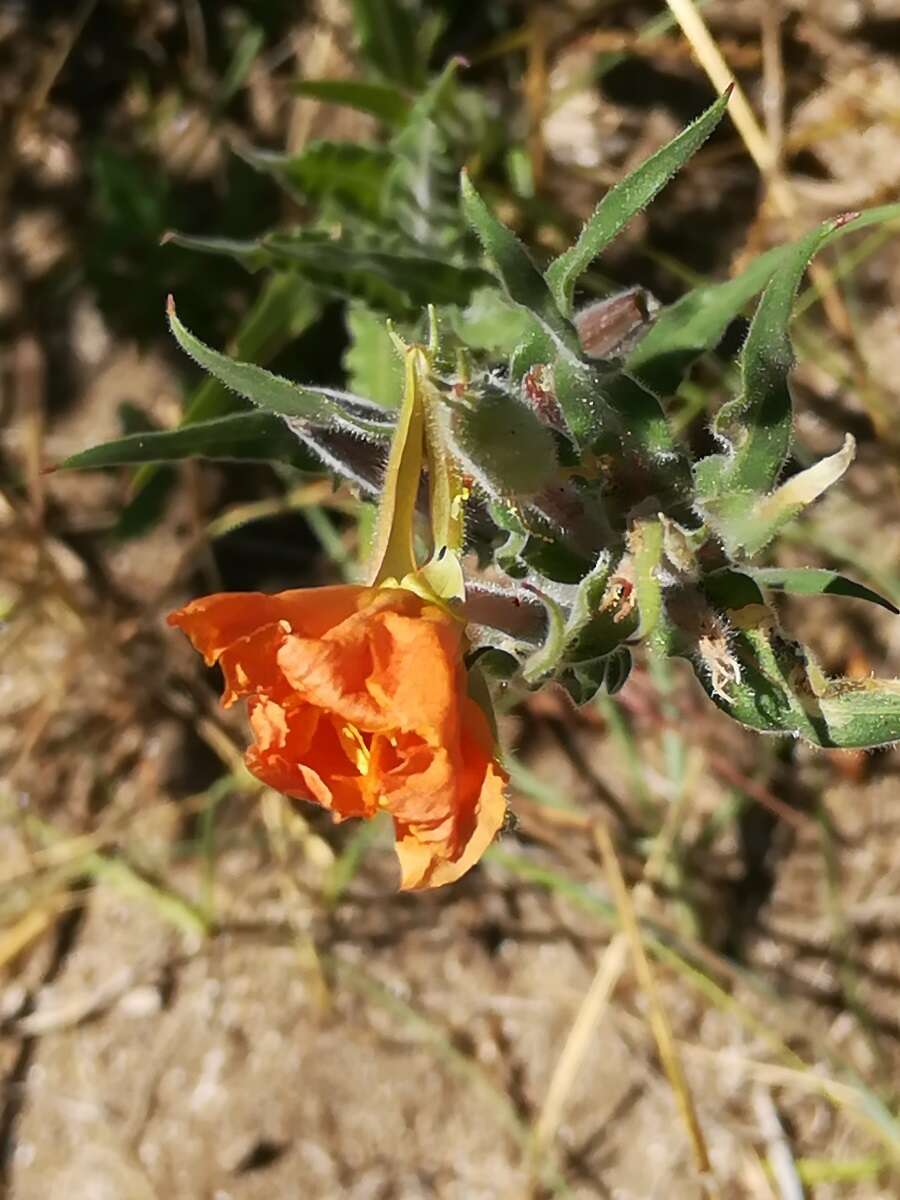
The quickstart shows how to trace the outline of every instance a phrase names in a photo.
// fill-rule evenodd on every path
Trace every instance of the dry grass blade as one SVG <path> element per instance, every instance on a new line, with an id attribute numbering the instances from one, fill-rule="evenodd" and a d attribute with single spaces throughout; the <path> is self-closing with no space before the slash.
<path id="1" fill-rule="evenodd" d="M 760 126 L 744 91 L 733 79 L 732 73 L 693 0 L 667 0 L 667 4 L 693 49 L 700 64 L 718 91 L 724 91 L 729 85 L 734 84 L 728 111 L 749 153 L 768 183 L 772 200 L 787 219 L 795 218 L 798 210 L 794 193 L 784 179 L 778 175 L 778 157 L 769 139 Z M 845 338 L 852 337 L 852 324 L 832 274 L 823 263 L 810 264 L 810 275 L 819 290 L 828 319 L 836 331 Z"/>
<path id="2" fill-rule="evenodd" d="M 534 1129 L 534 1154 L 540 1158 L 552 1144 L 563 1118 L 566 1101 L 584 1059 L 586 1050 L 606 1009 L 626 965 L 628 946 L 628 936 L 620 932 L 614 936 L 598 965 L 596 972 L 572 1025 L 557 1063 L 540 1113 Z"/>
<path id="3" fill-rule="evenodd" d="M 54 896 L 26 913 L 10 927 L 0 932 L 0 971 L 12 962 L 26 949 L 49 929 L 67 905 L 69 899 L 65 896 Z"/>
<path id="4" fill-rule="evenodd" d="M 649 1007 L 649 1019 L 664 1070 L 674 1093 L 679 1110 L 689 1136 L 696 1166 L 708 1195 L 716 1196 L 717 1192 L 705 1139 L 671 1030 L 657 989 L 654 975 L 647 956 L 635 911 L 608 828 L 602 821 L 595 827 L 595 836 L 624 932 L 631 949 L 635 970 Z"/>

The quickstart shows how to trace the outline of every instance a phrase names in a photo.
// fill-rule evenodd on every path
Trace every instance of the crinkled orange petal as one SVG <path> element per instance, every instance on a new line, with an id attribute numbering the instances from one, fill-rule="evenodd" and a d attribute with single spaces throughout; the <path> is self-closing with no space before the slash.
<path id="1" fill-rule="evenodd" d="M 478 861 L 504 822 L 506 775 L 494 759 L 493 737 L 483 711 L 466 692 L 462 626 L 447 612 L 408 589 L 341 586 L 290 591 L 271 596 L 260 593 L 220 594 L 201 598 L 168 618 L 185 632 L 210 664 L 219 661 L 225 677 L 224 703 L 245 697 L 255 740 L 245 756 L 248 767 L 266 784 L 290 796 L 310 800 L 330 810 L 336 818 L 370 817 L 381 808 L 393 815 L 404 889 L 429 888 L 456 880 Z"/>
<path id="2" fill-rule="evenodd" d="M 503 824 L 507 805 L 505 797 L 506 775 L 493 761 L 486 770 L 474 810 L 474 825 L 466 842 L 458 852 L 448 856 L 447 843 L 427 841 L 413 827 L 396 824 L 396 849 L 401 869 L 401 890 L 418 890 L 436 887 L 456 881 L 478 862 L 492 842 Z"/>
<path id="3" fill-rule="evenodd" d="M 290 590 L 272 595 L 256 592 L 214 594 L 197 599 L 167 617 L 168 623 L 183 630 L 209 665 L 214 664 L 225 649 L 236 641 L 257 631 L 260 627 L 284 620 L 301 636 L 319 637 L 357 611 L 360 601 L 370 589 L 354 585 L 338 585 L 329 587 Z"/>
<path id="4" fill-rule="evenodd" d="M 268 786 L 293 798 L 311 800 L 332 811 L 338 819 L 373 815 L 374 805 L 366 796 L 358 773 L 353 772 L 332 720 L 314 708 L 304 705 L 287 708 L 265 697 L 252 698 L 249 705 L 250 724 L 256 740 L 244 757 L 249 770 Z"/>
<path id="5" fill-rule="evenodd" d="M 395 821 L 396 849 L 401 867 L 401 890 L 415 890 L 439 886 L 457 880 L 478 862 L 502 826 L 507 808 L 505 789 L 509 778 L 493 758 L 491 733 L 484 712 L 472 698 L 464 694 L 462 706 L 462 722 L 459 763 L 455 781 L 457 788 L 449 820 L 435 826 L 413 822 Z"/>
<path id="6" fill-rule="evenodd" d="M 390 715 L 395 726 L 401 730 L 417 732 L 433 745 L 441 745 L 457 720 L 458 692 L 457 664 L 460 660 L 462 634 L 458 622 L 433 606 L 427 606 L 414 617 L 392 612 L 383 613 L 372 629 L 372 669 L 367 684 L 368 691 Z"/>

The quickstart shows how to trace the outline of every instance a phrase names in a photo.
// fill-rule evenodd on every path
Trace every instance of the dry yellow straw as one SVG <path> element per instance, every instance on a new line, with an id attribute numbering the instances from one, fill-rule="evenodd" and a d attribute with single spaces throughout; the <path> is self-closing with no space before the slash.
<path id="1" fill-rule="evenodd" d="M 706 1143 L 675 1042 L 656 984 L 655 978 L 644 948 L 638 921 L 612 840 L 605 822 L 600 821 L 595 827 L 595 837 L 602 859 L 605 872 L 622 925 L 623 931 L 630 945 L 636 976 L 647 1000 L 649 1021 L 656 1043 L 662 1065 L 674 1094 L 683 1121 L 689 1136 L 697 1169 L 708 1195 L 715 1194 L 715 1185 Z"/>
<path id="2" fill-rule="evenodd" d="M 698 61 L 717 90 L 721 92 L 734 83 L 728 111 L 748 151 L 769 185 L 772 198 L 783 215 L 789 219 L 797 215 L 797 203 L 793 191 L 778 174 L 778 158 L 769 140 L 759 124 L 743 90 L 733 79 L 732 73 L 693 0 L 667 0 L 668 6 L 694 51 Z M 849 337 L 852 331 L 849 319 L 831 274 L 822 263 L 810 265 L 810 274 L 820 293 L 828 319 L 840 334 Z"/>

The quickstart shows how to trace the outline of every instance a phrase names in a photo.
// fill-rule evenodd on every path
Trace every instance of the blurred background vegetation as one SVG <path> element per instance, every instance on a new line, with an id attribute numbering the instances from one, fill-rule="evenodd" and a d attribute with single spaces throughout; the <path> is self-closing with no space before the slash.
<path id="1" fill-rule="evenodd" d="M 561 251 L 603 192 L 713 100 L 716 92 L 662 0 L 208 2 L 201 0 L 38 1 L 0 5 L 2 456 L 0 943 L 0 1189 L 19 1200 L 53 1197 L 693 1197 L 884 1197 L 899 1190 L 900 760 L 896 752 L 827 754 L 745 733 L 711 710 L 690 680 L 640 661 L 622 694 L 578 710 L 549 689 L 504 718 L 518 824 L 465 881 L 430 896 L 397 896 L 389 835 L 376 825 L 334 827 L 323 812 L 293 809 L 242 770 L 243 720 L 217 708 L 216 681 L 162 625 L 164 612 L 203 591 L 325 584 L 353 571 L 365 502 L 286 461 L 47 476 L 44 467 L 99 441 L 229 411 L 232 401 L 177 352 L 164 328 L 166 294 L 200 337 L 301 380 L 352 388 L 390 406 L 396 380 L 382 318 L 413 328 L 430 289 L 444 288 L 469 336 L 497 346 L 510 332 L 479 288 L 477 251 L 461 231 L 454 180 L 463 163 L 540 260 Z M 640 283 L 665 303 L 703 279 L 720 279 L 828 215 L 894 200 L 900 191 L 900 6 L 892 0 L 714 0 L 698 6 L 760 120 L 774 173 L 766 180 L 729 122 L 591 272 L 585 298 Z M 826 286 L 801 294 L 795 326 L 800 463 L 829 451 L 849 428 L 860 455 L 841 489 L 782 535 L 773 561 L 838 564 L 900 602 L 897 406 L 900 339 L 900 242 L 884 227 L 824 253 Z M 890 615 L 826 597 L 784 612 L 832 671 L 898 673 L 900 634 Z M 693 438 L 726 394 L 746 322 L 739 319 L 674 399 L 684 437 Z M 612 828 L 657 987 L 635 956 L 602 829 Z M 673 1092 L 652 1029 L 662 1009 L 686 1073 Z M 705 1185 L 697 1174 L 698 1145 L 712 1163 Z M 689 1096 L 701 1134 L 681 1120 Z M 301 230 L 289 258 L 281 233 Z"/>

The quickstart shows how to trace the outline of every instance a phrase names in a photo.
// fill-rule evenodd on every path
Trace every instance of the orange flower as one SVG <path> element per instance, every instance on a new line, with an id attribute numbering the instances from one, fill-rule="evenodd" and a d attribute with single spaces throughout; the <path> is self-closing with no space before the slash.
<path id="1" fill-rule="evenodd" d="M 219 662 L 225 677 L 224 705 L 245 697 L 255 741 L 246 754 L 247 767 L 266 784 L 289 796 L 314 801 L 333 812 L 335 820 L 373 816 L 382 809 L 392 815 L 404 889 L 432 888 L 456 880 L 478 861 L 504 821 L 506 774 L 494 759 L 492 734 L 486 716 L 467 691 L 463 625 L 444 608 L 405 588 L 348 585 L 281 592 L 217 594 L 198 599 L 168 617 L 169 623 L 182 629 L 210 665 Z"/>

